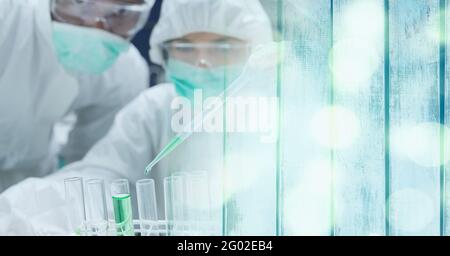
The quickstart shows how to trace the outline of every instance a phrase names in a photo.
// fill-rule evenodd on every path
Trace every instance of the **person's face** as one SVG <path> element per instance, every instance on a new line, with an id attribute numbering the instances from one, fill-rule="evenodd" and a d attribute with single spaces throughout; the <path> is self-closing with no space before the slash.
<path id="1" fill-rule="evenodd" d="M 201 68 L 209 68 L 215 66 L 224 66 L 234 64 L 245 61 L 248 56 L 249 49 L 246 41 L 231 37 L 205 32 L 198 32 L 189 34 L 181 38 L 169 41 L 165 43 L 168 57 L 186 62 L 197 66 Z"/>
<path id="2" fill-rule="evenodd" d="M 124 38 L 130 38 L 129 31 L 132 31 L 139 22 L 142 14 L 141 12 L 129 10 L 128 7 L 145 3 L 145 0 L 53 0 L 54 4 L 52 16 L 53 20 L 80 26 L 101 29 L 118 35 Z"/>

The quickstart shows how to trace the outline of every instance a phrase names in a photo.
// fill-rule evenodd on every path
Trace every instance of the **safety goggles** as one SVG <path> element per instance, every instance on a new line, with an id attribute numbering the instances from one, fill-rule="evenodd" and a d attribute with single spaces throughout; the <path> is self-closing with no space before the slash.
<path id="1" fill-rule="evenodd" d="M 81 26 L 99 28 L 115 34 L 126 39 L 130 39 L 145 26 L 150 13 L 151 7 L 147 0 L 142 0 L 142 3 L 134 3 L 133 1 L 119 0 L 52 0 L 51 5 L 52 16 L 59 21 Z"/>
<path id="2" fill-rule="evenodd" d="M 215 67 L 246 62 L 250 54 L 251 50 L 249 45 L 245 43 L 221 43 L 199 44 L 179 42 L 168 42 L 160 44 L 165 61 L 169 59 L 174 59 L 195 65 L 210 67 Z"/>

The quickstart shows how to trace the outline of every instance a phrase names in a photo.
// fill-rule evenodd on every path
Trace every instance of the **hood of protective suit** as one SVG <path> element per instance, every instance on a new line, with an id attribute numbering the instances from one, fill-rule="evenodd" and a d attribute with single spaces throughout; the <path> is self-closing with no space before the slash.
<path id="1" fill-rule="evenodd" d="M 229 36 L 248 41 L 252 45 L 267 43 L 273 40 L 273 36 L 270 21 L 266 13 L 258 0 L 168 0 L 163 2 L 160 19 L 154 30 L 150 40 L 150 55 L 153 62 L 161 65 L 163 61 L 162 53 L 158 44 L 171 40 L 182 37 L 189 34 L 199 32 L 206 32 Z"/>

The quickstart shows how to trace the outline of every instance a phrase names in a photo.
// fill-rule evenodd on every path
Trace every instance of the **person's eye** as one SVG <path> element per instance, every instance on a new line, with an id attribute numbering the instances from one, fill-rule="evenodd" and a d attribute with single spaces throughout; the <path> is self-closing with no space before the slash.
<path id="1" fill-rule="evenodd" d="M 88 2 L 85 0 L 74 0 L 74 3 L 80 5 L 86 4 Z"/>
<path id="2" fill-rule="evenodd" d="M 177 47 L 176 50 L 181 53 L 190 53 L 194 51 L 194 49 L 189 47 Z"/>
<path id="3" fill-rule="evenodd" d="M 116 12 L 112 13 L 117 17 L 121 17 L 126 15 L 127 11 L 126 9 L 122 8 L 118 9 Z"/>
<path id="4" fill-rule="evenodd" d="M 126 16 L 127 12 L 127 10 L 123 8 L 119 8 L 121 9 L 118 9 L 112 12 L 106 16 L 106 19 L 112 19 L 110 20 L 120 19 Z"/>

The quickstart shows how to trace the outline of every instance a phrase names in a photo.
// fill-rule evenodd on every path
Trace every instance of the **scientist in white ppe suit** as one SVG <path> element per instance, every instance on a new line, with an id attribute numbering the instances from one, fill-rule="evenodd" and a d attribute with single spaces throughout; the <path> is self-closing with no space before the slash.
<path id="1" fill-rule="evenodd" d="M 105 137 L 93 147 L 84 159 L 65 168 L 62 172 L 45 179 L 29 179 L 13 187 L 0 196 L 0 233 L 13 234 L 36 234 L 48 232 L 70 232 L 70 230 L 59 230 L 65 226 L 60 223 L 64 204 L 63 179 L 69 177 L 98 178 L 108 180 L 127 178 L 134 184 L 137 180 L 147 178 L 144 173 L 145 167 L 172 138 L 175 134 L 171 127 L 173 112 L 171 105 L 175 98 L 182 95 L 192 101 L 195 89 L 202 89 L 204 97 L 217 96 L 224 90 L 224 83 L 230 83 L 239 76 L 251 48 L 257 45 L 273 41 L 270 21 L 258 0 L 168 0 L 163 2 L 160 21 L 156 26 L 151 37 L 151 57 L 154 62 L 164 65 L 169 82 L 150 89 L 143 93 L 117 115 L 113 127 Z M 153 171 L 157 186 L 157 194 L 162 192 L 161 178 L 170 171 L 186 165 L 189 159 L 210 158 L 208 149 L 194 148 L 187 148 L 184 155 L 176 154 L 162 162 Z M 159 209 L 163 208 L 163 202 L 158 201 Z M 25 195 L 34 194 L 32 198 Z"/>
<path id="2" fill-rule="evenodd" d="M 115 114 L 148 86 L 148 67 L 139 52 L 130 43 L 130 39 L 144 26 L 152 6 L 153 0 L 27 0 L 1 0 L 0 6 L 0 192 L 28 177 L 42 177 L 57 170 L 57 154 L 67 163 L 82 159 L 92 146 L 107 133 L 112 124 Z M 74 114 L 77 118 L 66 145 L 61 152 L 55 152 L 52 137 L 54 125 L 69 114 Z"/>

